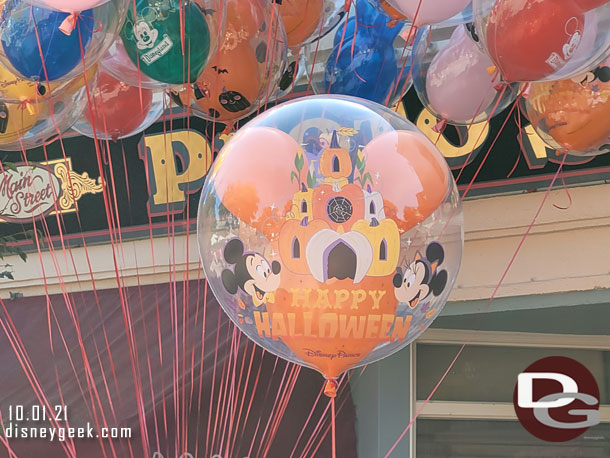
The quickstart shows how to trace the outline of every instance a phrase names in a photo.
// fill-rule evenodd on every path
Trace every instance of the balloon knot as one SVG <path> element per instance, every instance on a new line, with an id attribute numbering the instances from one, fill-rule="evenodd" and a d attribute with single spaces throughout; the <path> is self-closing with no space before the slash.
<path id="1" fill-rule="evenodd" d="M 523 88 L 522 95 L 523 98 L 527 98 L 529 96 L 531 89 L 531 83 L 526 83 Z"/>
<path id="2" fill-rule="evenodd" d="M 33 104 L 32 105 L 33 100 L 23 98 L 18 106 L 19 109 L 24 110 L 28 109 L 27 110 L 30 115 L 34 115 L 35 113 L 35 108 Z"/>
<path id="3" fill-rule="evenodd" d="M 222 133 L 223 134 L 228 135 L 234 131 L 234 123 L 228 123 Z"/>
<path id="4" fill-rule="evenodd" d="M 338 382 L 334 379 L 327 379 L 325 385 L 324 389 L 324 393 L 327 397 L 331 398 L 335 398 L 337 395 L 338 385 L 339 387 Z"/>
<path id="5" fill-rule="evenodd" d="M 59 27 L 59 30 L 66 35 L 70 36 L 72 32 L 76 26 L 76 23 L 80 13 L 75 12 L 68 15 L 62 22 Z"/>
<path id="6" fill-rule="evenodd" d="M 448 124 L 446 119 L 441 119 L 432 129 L 433 131 L 440 134 L 441 133 L 443 133 L 447 126 L 447 124 Z"/>
<path id="7" fill-rule="evenodd" d="M 404 28 L 399 34 L 400 37 L 404 40 L 405 40 L 407 46 L 413 46 L 416 37 L 417 31 L 418 30 L 417 26 L 412 25 L 408 28 Z"/>

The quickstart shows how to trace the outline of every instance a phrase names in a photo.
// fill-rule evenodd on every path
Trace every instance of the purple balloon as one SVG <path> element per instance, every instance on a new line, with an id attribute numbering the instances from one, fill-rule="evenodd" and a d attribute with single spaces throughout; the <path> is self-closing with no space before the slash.
<path id="1" fill-rule="evenodd" d="M 498 92 L 495 88 L 499 81 L 497 77 L 492 73 L 493 64 L 489 57 L 481 51 L 475 42 L 468 37 L 465 27 L 459 25 L 450 37 L 450 43 L 435 56 L 428 69 L 426 77 L 426 89 L 428 101 L 433 111 L 451 123 L 467 123 L 486 111 L 495 100 Z"/>
<path id="2" fill-rule="evenodd" d="M 409 19 L 417 26 L 439 23 L 453 17 L 466 8 L 470 4 L 471 0 L 388 0 L 388 2 Z"/>

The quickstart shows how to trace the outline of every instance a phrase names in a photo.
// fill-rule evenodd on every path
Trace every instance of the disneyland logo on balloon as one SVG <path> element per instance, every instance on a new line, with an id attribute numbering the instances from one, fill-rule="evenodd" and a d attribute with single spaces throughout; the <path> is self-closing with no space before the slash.
<path id="1" fill-rule="evenodd" d="M 43 166 L 39 166 L 35 168 L 28 165 L 19 165 L 3 171 L 0 176 L 0 214 L 3 219 L 9 221 L 19 221 L 43 215 L 52 210 L 61 193 L 61 183 L 59 178 L 49 169 Z"/>
<path id="2" fill-rule="evenodd" d="M 316 350 L 305 348 L 304 350 L 307 356 L 310 357 L 328 358 L 328 359 L 332 360 L 336 358 L 357 358 L 361 356 L 360 353 L 348 353 L 342 350 L 340 350 L 335 353 L 325 353 L 320 350 Z"/>

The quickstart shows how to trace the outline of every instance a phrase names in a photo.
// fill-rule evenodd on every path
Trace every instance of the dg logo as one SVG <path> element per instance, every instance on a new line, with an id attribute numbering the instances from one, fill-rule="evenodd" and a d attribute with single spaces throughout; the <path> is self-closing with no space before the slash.
<path id="1" fill-rule="evenodd" d="M 583 434 L 591 427 L 600 423 L 599 401 L 600 397 L 598 386 L 594 377 L 584 365 L 570 358 L 554 356 L 539 360 L 531 365 L 523 372 L 519 374 L 513 397 L 515 411 L 519 420 L 526 430 L 539 439 L 551 442 L 565 442 L 576 438 Z"/>

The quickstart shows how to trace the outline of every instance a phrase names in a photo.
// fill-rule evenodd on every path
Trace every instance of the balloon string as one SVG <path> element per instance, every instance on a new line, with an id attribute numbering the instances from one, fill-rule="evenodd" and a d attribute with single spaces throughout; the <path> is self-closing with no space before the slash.
<path id="1" fill-rule="evenodd" d="M 426 406 L 429 402 L 432 397 L 450 372 L 454 365 L 465 348 L 466 344 L 464 343 L 458 351 L 456 355 L 451 363 L 435 386 L 421 406 L 398 438 L 388 452 L 384 456 L 384 458 L 388 458 L 393 452 L 397 446 L 406 434 L 410 429 L 422 411 Z"/>
<path id="2" fill-rule="evenodd" d="M 513 264 L 528 235 L 535 224 L 536 221 L 541 212 L 544 205 L 557 179 L 560 176 L 568 153 L 564 153 L 561 163 L 550 184 L 538 209 L 534 217 L 523 236 L 508 265 L 501 278 L 489 299 L 489 304 L 492 302 L 496 294 Z"/>
<path id="3" fill-rule="evenodd" d="M 332 440 L 332 458 L 336 458 L 336 422 L 335 401 L 336 397 L 332 397 L 334 398 L 331 398 L 331 410 Z"/>
<path id="4" fill-rule="evenodd" d="M 572 198 L 569 191 L 564 178 L 563 174 L 562 172 L 561 178 L 560 176 L 562 182 L 562 186 L 568 198 L 568 202 L 567 206 L 562 206 L 555 204 L 553 204 L 554 207 L 560 210 L 566 210 L 570 208 L 572 204 Z"/>

